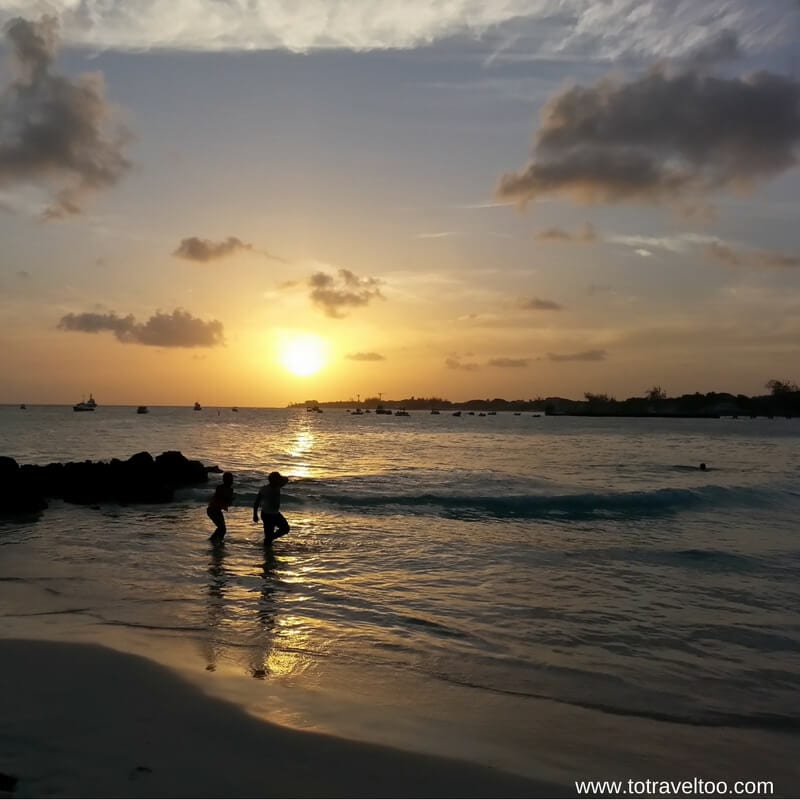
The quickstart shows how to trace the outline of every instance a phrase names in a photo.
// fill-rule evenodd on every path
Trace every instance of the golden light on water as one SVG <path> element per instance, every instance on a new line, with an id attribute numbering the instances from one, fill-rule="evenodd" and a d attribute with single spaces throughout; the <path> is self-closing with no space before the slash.
<path id="1" fill-rule="evenodd" d="M 306 377 L 314 374 L 324 367 L 327 357 L 327 349 L 325 341 L 320 337 L 313 334 L 292 334 L 286 336 L 279 348 L 279 360 L 286 370 L 299 377 Z"/>

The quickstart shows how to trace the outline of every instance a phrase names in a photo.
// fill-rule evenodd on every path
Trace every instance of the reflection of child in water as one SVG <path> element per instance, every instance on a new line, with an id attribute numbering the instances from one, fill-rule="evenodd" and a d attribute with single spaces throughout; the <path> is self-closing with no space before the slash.
<path id="1" fill-rule="evenodd" d="M 280 511 L 280 489 L 288 483 L 289 479 L 275 470 L 269 474 L 267 483 L 259 491 L 256 497 L 253 508 L 253 522 L 258 523 L 258 508 L 262 506 L 261 518 L 263 522 L 265 541 L 268 543 L 279 537 L 286 535 L 290 529 L 288 522 Z"/>
<path id="2" fill-rule="evenodd" d="M 227 510 L 232 503 L 234 498 L 233 485 L 233 474 L 230 472 L 225 472 L 222 479 L 223 483 L 218 486 L 209 502 L 207 510 L 207 514 L 211 520 L 215 523 L 216 529 L 210 538 L 217 541 L 221 541 L 224 537 L 226 533 L 226 525 L 223 511 Z"/>

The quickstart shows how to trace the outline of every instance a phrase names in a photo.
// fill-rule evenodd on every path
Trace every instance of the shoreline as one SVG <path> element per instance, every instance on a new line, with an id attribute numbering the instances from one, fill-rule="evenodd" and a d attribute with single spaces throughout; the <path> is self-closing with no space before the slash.
<path id="1" fill-rule="evenodd" d="M 0 725 L 0 772 L 17 777 L 19 796 L 146 797 L 234 797 L 238 796 L 333 797 L 400 796 L 519 797 L 564 796 L 566 789 L 474 764 L 286 728 L 255 718 L 231 703 L 211 697 L 170 670 L 147 659 L 100 646 L 25 639 L 3 639 L 4 657 L 0 662 L 0 706 L 5 710 Z"/>

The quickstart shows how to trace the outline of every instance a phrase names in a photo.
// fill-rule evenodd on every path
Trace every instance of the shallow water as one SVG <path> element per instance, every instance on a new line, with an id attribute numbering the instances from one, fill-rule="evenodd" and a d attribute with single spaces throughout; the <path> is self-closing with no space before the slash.
<path id="1" fill-rule="evenodd" d="M 485 417 L 415 412 L 408 418 L 294 410 L 152 408 L 147 416 L 122 407 L 75 415 L 68 407 L 0 408 L 0 452 L 25 463 L 119 457 L 174 449 L 236 473 L 237 504 L 229 514 L 225 547 L 210 548 L 205 503 L 214 485 L 182 491 L 169 506 L 79 508 L 54 501 L 40 519 L 0 522 L 0 588 L 4 634 L 86 639 L 143 652 L 176 667 L 204 686 L 276 721 L 480 760 L 523 773 L 559 778 L 607 775 L 753 774 L 756 763 L 791 782 L 798 776 L 787 755 L 797 749 L 800 720 L 800 542 L 797 530 L 800 420 L 704 420 L 586 419 L 505 414 Z M 266 551 L 250 511 L 256 491 L 273 468 L 292 476 L 282 505 L 293 532 Z"/>

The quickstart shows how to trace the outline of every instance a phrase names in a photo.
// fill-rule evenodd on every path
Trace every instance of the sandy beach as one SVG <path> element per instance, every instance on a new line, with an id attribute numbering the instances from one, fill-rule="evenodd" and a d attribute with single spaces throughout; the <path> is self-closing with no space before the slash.
<path id="1" fill-rule="evenodd" d="M 524 797 L 551 796 L 555 787 L 468 764 L 286 729 L 255 719 L 229 703 L 208 697 L 166 669 L 147 660 L 98 646 L 26 640 L 4 640 L 0 674 L 0 771 L 19 779 L 13 796 L 62 797 Z"/>

